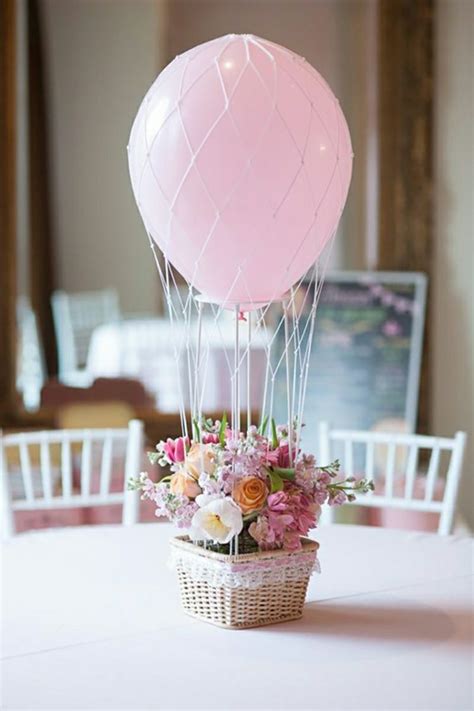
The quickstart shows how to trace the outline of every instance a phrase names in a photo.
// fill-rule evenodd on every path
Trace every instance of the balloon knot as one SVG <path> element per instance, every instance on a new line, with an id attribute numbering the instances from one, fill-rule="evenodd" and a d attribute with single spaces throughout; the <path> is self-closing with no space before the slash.
<path id="1" fill-rule="evenodd" d="M 246 319 L 243 311 L 239 311 L 238 320 L 241 321 L 247 321 L 247 319 Z"/>

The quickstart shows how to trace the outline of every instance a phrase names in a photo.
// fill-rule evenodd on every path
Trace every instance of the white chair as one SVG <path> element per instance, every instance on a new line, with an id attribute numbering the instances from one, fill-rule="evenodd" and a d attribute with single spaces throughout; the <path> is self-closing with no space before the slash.
<path id="1" fill-rule="evenodd" d="M 83 292 L 72 294 L 61 291 L 54 292 L 51 298 L 51 303 L 58 349 L 59 369 L 59 379 L 69 385 L 86 386 L 90 384 L 91 379 L 83 368 L 86 364 L 90 340 L 94 329 L 101 325 L 119 321 L 121 317 L 117 291 L 113 289 L 105 289 L 97 291 Z"/>
<path id="2" fill-rule="evenodd" d="M 457 432 L 453 439 L 432 436 L 332 429 L 324 421 L 320 426 L 318 463 L 325 465 L 338 458 L 341 465 L 341 475 L 367 478 L 376 481 L 376 491 L 358 496 L 354 505 L 369 507 L 401 509 L 424 512 L 434 512 L 440 514 L 438 534 L 449 535 L 452 531 L 466 439 L 465 432 Z M 421 450 L 429 450 L 422 497 L 415 495 L 415 484 L 418 472 L 419 455 Z M 321 519 L 322 524 L 332 522 L 335 510 L 325 505 Z M 437 482 L 444 478 L 444 491 L 441 501 L 436 496 Z M 377 480 L 381 486 L 377 488 Z M 445 467 L 441 465 L 446 460 Z"/>
<path id="3" fill-rule="evenodd" d="M 41 389 L 46 380 L 46 369 L 36 316 L 31 306 L 29 299 L 25 296 L 20 296 L 17 301 L 17 310 L 18 350 L 16 383 L 18 391 L 22 394 L 23 403 L 27 410 L 35 410 L 39 408 L 40 402 Z"/>
<path id="4" fill-rule="evenodd" d="M 138 521 L 139 499 L 134 491 L 127 491 L 128 478 L 139 475 L 143 450 L 143 421 L 131 420 L 127 429 L 73 429 L 9 434 L 0 436 L 1 494 L 2 533 L 5 539 L 15 534 L 14 512 L 105 506 L 122 503 L 122 523 L 128 526 Z M 110 491 L 113 467 L 117 467 L 119 461 L 124 480 L 122 490 L 117 492 Z M 15 468 L 8 464 L 14 461 L 18 462 L 20 484 L 17 493 L 13 491 Z M 81 462 L 78 468 L 79 492 L 73 490 L 73 473 L 77 460 Z M 94 477 L 98 473 L 97 482 Z"/>

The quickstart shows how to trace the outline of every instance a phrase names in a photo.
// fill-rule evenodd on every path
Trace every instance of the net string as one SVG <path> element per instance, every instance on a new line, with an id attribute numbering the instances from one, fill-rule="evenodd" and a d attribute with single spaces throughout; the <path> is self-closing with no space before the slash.
<path id="1" fill-rule="evenodd" d="M 303 417 L 305 388 L 307 380 L 312 338 L 317 307 L 322 287 L 325 264 L 320 273 L 318 263 L 312 271 L 310 278 L 304 276 L 292 290 L 289 299 L 284 303 L 283 313 L 271 328 L 266 317 L 270 312 L 272 303 L 257 311 L 257 326 L 252 330 L 250 325 L 243 355 L 240 348 L 238 308 L 234 310 L 235 330 L 234 365 L 230 363 L 228 343 L 223 335 L 219 316 L 220 308 L 213 304 L 209 304 L 214 324 L 218 327 L 228 372 L 233 383 L 233 395 L 231 406 L 233 429 L 237 429 L 240 415 L 240 391 L 238 384 L 243 363 L 247 365 L 247 414 L 250 407 L 250 385 L 252 377 L 248 359 L 252 349 L 256 346 L 255 339 L 257 327 L 267 334 L 264 348 L 266 357 L 266 390 L 261 414 L 268 414 L 270 420 L 273 415 L 276 379 L 284 361 L 286 369 L 286 383 L 288 422 L 291 429 L 295 421 L 298 430 L 295 452 L 301 435 L 300 428 Z M 184 304 L 172 267 L 168 263 L 164 276 L 156 251 L 156 246 L 152 245 L 169 310 L 172 327 L 176 326 L 181 312 L 184 329 L 178 328 L 174 329 L 173 345 L 178 374 L 178 383 L 182 378 L 181 361 L 185 353 L 188 377 L 193 382 L 191 417 L 201 418 L 206 385 L 209 375 L 211 343 L 204 335 L 203 313 L 207 304 L 200 304 L 190 288 Z M 186 402 L 180 386 L 180 414 L 184 435 L 188 434 L 186 423 Z M 273 351 L 278 345 L 277 338 L 282 328 L 286 331 L 283 352 L 279 354 L 275 364 Z M 194 303 L 198 317 L 197 340 L 194 347 L 192 316 Z M 301 329 L 301 318 L 305 311 L 312 289 L 313 297 L 309 315 Z M 176 290 L 176 299 L 181 306 L 178 311 L 171 293 L 173 286 Z M 293 397 L 298 379 L 299 385 L 297 396 Z M 300 298 L 298 309 L 296 303 L 297 294 Z M 251 323 L 252 314 L 248 313 L 247 317 Z M 191 374 L 189 364 L 194 364 Z M 290 347 L 294 355 L 290 359 Z"/>

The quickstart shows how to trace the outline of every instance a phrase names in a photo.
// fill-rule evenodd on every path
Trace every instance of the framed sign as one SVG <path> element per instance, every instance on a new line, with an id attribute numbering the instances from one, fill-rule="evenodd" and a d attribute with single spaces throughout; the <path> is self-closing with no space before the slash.
<path id="1" fill-rule="evenodd" d="M 426 276 L 420 273 L 370 272 L 349 271 L 332 273 L 327 276 L 321 291 L 317 312 L 314 339 L 309 368 L 304 413 L 304 440 L 317 438 L 319 421 L 328 421 L 333 427 L 364 430 L 382 428 L 389 423 L 392 428 L 413 432 L 416 425 L 426 294 Z M 284 422 L 285 382 L 279 382 L 277 389 L 276 415 Z"/>

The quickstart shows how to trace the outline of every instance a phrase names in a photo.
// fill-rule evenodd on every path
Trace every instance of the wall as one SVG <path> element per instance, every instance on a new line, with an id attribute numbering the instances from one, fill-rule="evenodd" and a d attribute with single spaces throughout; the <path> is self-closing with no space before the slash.
<path id="1" fill-rule="evenodd" d="M 71 291 L 114 285 L 119 289 L 122 308 L 126 311 L 148 311 L 159 303 L 159 289 L 143 228 L 130 192 L 125 149 L 133 116 L 142 97 L 160 67 L 175 55 L 198 43 L 229 32 L 253 32 L 277 41 L 302 54 L 323 73 L 339 98 L 350 125 L 355 155 L 353 179 L 348 202 L 334 250 L 334 266 L 358 268 L 366 266 L 367 205 L 366 200 L 367 113 L 369 66 L 368 17 L 375 0 L 319 0 L 311 3 L 306 0 L 170 0 L 42 0 L 50 112 L 49 117 L 53 191 L 53 217 L 57 285 Z M 167 39 L 167 56 L 163 56 L 165 32 Z M 170 16 L 166 23 L 164 5 Z"/>
<path id="2" fill-rule="evenodd" d="M 467 430 L 469 439 L 465 462 L 460 508 L 474 530 L 474 472 L 473 393 L 474 371 L 474 291 L 473 287 L 474 267 L 473 243 L 474 233 L 473 193 L 474 179 L 474 151 L 472 113 L 474 102 L 473 82 L 474 70 L 474 4 L 469 0 L 439 0 L 437 7 L 437 26 L 435 92 L 435 163 L 436 169 L 435 210 L 435 272 L 432 287 L 434 321 L 432 331 L 433 383 L 433 428 L 436 433 L 451 435 L 458 429 Z"/>
<path id="3" fill-rule="evenodd" d="M 133 200 L 127 169 L 126 148 L 132 121 L 142 97 L 159 70 L 160 3 L 156 0 L 43 0 L 42 5 L 50 108 L 49 123 L 52 166 L 53 217 L 57 286 L 70 291 L 116 286 L 119 291 L 122 310 L 142 312 L 154 308 L 158 298 L 158 284 L 146 235 Z"/>

